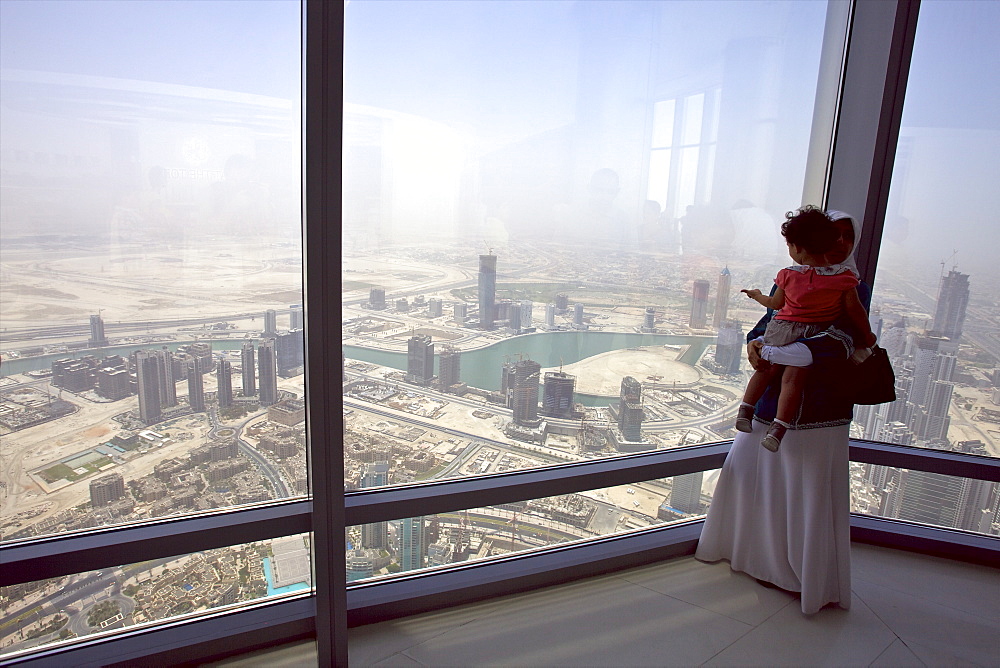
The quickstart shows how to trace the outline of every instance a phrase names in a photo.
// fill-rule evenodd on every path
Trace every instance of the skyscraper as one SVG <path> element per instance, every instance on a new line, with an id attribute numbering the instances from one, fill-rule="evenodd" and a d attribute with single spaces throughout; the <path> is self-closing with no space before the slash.
<path id="1" fill-rule="evenodd" d="M 203 376 L 201 370 L 201 358 L 195 358 L 188 362 L 188 372 L 187 376 L 188 386 L 189 404 L 193 412 L 205 412 L 205 407 L 203 380 Z"/>
<path id="2" fill-rule="evenodd" d="M 563 293 L 556 294 L 555 304 L 556 312 L 560 314 L 565 314 L 568 310 L 569 302 L 569 298 L 567 294 Z"/>
<path id="3" fill-rule="evenodd" d="M 515 304 L 513 307 L 508 309 L 508 327 L 512 332 L 517 333 L 522 329 L 521 318 L 521 309 Z"/>
<path id="4" fill-rule="evenodd" d="M 264 312 L 264 322 L 263 337 L 272 337 L 277 334 L 276 311 L 272 309 L 269 309 Z"/>
<path id="5" fill-rule="evenodd" d="M 248 397 L 256 395 L 255 356 L 254 346 L 252 341 L 247 341 L 243 343 L 241 352 L 242 378 L 243 396 Z"/>
<path id="6" fill-rule="evenodd" d="M 445 390 L 454 385 L 461 383 L 460 351 L 452 347 L 445 347 L 441 352 L 439 358 L 439 384 L 441 388 Z"/>
<path id="7" fill-rule="evenodd" d="M 671 507 L 685 513 L 694 514 L 702 512 L 701 492 L 704 472 L 701 471 L 673 477 L 670 499 Z"/>
<path id="8" fill-rule="evenodd" d="M 533 302 L 529 300 L 522 300 L 520 303 L 520 329 L 530 329 L 533 325 Z"/>
<path id="9" fill-rule="evenodd" d="M 720 368 L 722 373 L 729 374 L 735 374 L 739 372 L 744 353 L 744 336 L 739 322 L 735 320 L 724 320 L 719 328 L 716 342 L 715 361 Z"/>
<path id="10" fill-rule="evenodd" d="M 424 567 L 424 517 L 414 517 L 401 520 L 399 534 L 399 564 L 402 571 L 412 570 Z"/>
<path id="11" fill-rule="evenodd" d="M 695 280 L 693 286 L 692 306 L 690 320 L 690 327 L 693 329 L 704 329 L 707 324 L 707 308 L 710 284 L 707 280 Z"/>
<path id="12" fill-rule="evenodd" d="M 90 337 L 88 343 L 89 348 L 108 346 L 108 341 L 105 334 L 104 326 L 104 322 L 100 315 L 90 315 Z"/>
<path id="13" fill-rule="evenodd" d="M 618 414 L 618 425 L 625 440 L 636 442 L 641 441 L 641 424 L 644 417 L 641 401 L 641 383 L 633 377 L 627 375 L 622 381 L 620 391 L 620 400 Z"/>
<path id="14" fill-rule="evenodd" d="M 159 366 L 156 356 L 147 351 L 138 351 L 135 356 L 140 420 L 148 426 L 160 421 L 161 414 L 160 384 L 159 375 Z"/>
<path id="15" fill-rule="evenodd" d="M 269 406 L 278 402 L 277 374 L 275 344 L 273 338 L 259 342 L 258 351 L 258 364 L 260 379 L 260 406 Z"/>
<path id="16" fill-rule="evenodd" d="M 480 320 L 480 328 L 484 330 L 493 330 L 494 312 L 496 296 L 496 274 L 497 256 L 489 254 L 479 256 L 478 292 Z"/>
<path id="17" fill-rule="evenodd" d="M 275 338 L 275 347 L 277 358 L 277 364 L 278 374 L 283 377 L 293 376 L 301 373 L 304 362 L 304 334 L 302 330 L 296 330 L 278 334 Z"/>
<path id="18" fill-rule="evenodd" d="M 585 326 L 584 321 L 584 308 L 583 304 L 578 302 L 574 306 L 574 318 L 573 322 L 574 326 L 578 328 L 582 328 Z"/>
<path id="19" fill-rule="evenodd" d="M 220 408 L 227 408 L 231 406 L 233 402 L 232 377 L 232 365 L 227 359 L 221 359 L 217 366 L 217 400 Z"/>
<path id="20" fill-rule="evenodd" d="M 174 375 L 174 367 L 173 354 L 168 350 L 164 348 L 153 352 L 157 359 L 160 397 L 162 407 L 171 407 L 177 405 L 176 386 Z"/>
<path id="21" fill-rule="evenodd" d="M 546 304 L 545 311 L 545 326 L 548 328 L 554 328 L 555 324 L 555 316 L 556 308 L 555 304 L 550 303 Z"/>
<path id="22" fill-rule="evenodd" d="M 969 275 L 952 270 L 946 276 L 942 277 L 931 334 L 937 336 L 946 337 L 957 342 L 961 336 L 970 294 L 969 283 Z"/>
<path id="23" fill-rule="evenodd" d="M 385 292 L 384 288 L 373 287 L 370 291 L 369 304 L 372 309 L 377 310 L 382 310 L 386 309 Z"/>
<path id="24" fill-rule="evenodd" d="M 388 523 L 384 521 L 362 525 L 361 532 L 361 540 L 363 548 L 374 549 L 385 549 L 389 547 L 388 540 Z M 368 488 L 379 487 L 387 485 L 390 465 L 386 460 L 366 464 L 360 483 L 360 488 Z"/>
<path id="25" fill-rule="evenodd" d="M 645 309 L 642 329 L 643 332 L 651 332 L 655 331 L 655 321 L 656 313 L 654 307 L 648 307 Z"/>
<path id="26" fill-rule="evenodd" d="M 408 341 L 407 356 L 407 371 L 406 378 L 407 382 L 423 385 L 429 384 L 433 378 L 434 346 L 431 336 L 414 334 Z"/>
<path id="27" fill-rule="evenodd" d="M 537 362 L 528 359 L 518 361 L 514 366 L 514 376 L 512 392 L 512 404 L 514 424 L 533 427 L 538 425 L 538 397 L 541 365 Z"/>
<path id="28" fill-rule="evenodd" d="M 548 372 L 544 373 L 542 409 L 543 414 L 551 417 L 570 418 L 573 410 L 574 401 L 575 377 L 559 370 L 558 372 Z"/>
<path id="29" fill-rule="evenodd" d="M 468 307 L 465 302 L 455 304 L 454 309 L 454 320 L 458 323 L 464 323 L 468 315 Z"/>
<path id="30" fill-rule="evenodd" d="M 721 272 L 718 279 L 717 292 L 717 296 L 713 318 L 713 325 L 717 328 L 721 327 L 726 320 L 730 295 L 731 285 L 731 275 L 727 265 Z"/>
<path id="31" fill-rule="evenodd" d="M 304 319 L 302 307 L 300 304 L 290 305 L 290 313 L 289 317 L 290 319 L 289 330 L 300 330 L 304 328 Z"/>

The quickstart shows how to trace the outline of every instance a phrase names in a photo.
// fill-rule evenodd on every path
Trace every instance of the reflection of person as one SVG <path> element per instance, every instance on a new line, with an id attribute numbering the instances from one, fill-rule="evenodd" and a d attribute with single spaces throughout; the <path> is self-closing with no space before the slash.
<path id="1" fill-rule="evenodd" d="M 732 568 L 783 589 L 800 593 L 802 613 L 812 614 L 831 602 L 848 609 L 851 602 L 848 439 L 853 407 L 842 388 L 843 371 L 854 348 L 849 322 L 839 320 L 818 335 L 774 350 L 782 352 L 770 362 L 787 365 L 789 356 L 798 356 L 814 366 L 801 393 L 801 408 L 783 440 L 781 455 L 776 457 L 757 446 L 776 413 L 781 381 L 772 382 L 757 405 L 752 433 L 738 433 L 721 472 L 695 557 L 706 562 L 728 559 Z M 854 266 L 850 256 L 861 231 L 855 221 L 841 212 L 827 212 L 839 229 L 834 251 L 829 256 L 832 262 Z M 759 356 L 762 345 L 757 339 L 772 315 L 768 313 L 748 335 L 748 356 L 754 369 L 769 364 Z M 867 286 L 862 282 L 857 288 L 863 304 L 871 298 Z"/>
<path id="2" fill-rule="evenodd" d="M 774 349 L 825 330 L 842 314 L 849 319 L 855 331 L 865 333 L 865 346 L 874 343 L 864 308 L 855 289 L 859 281 L 849 266 L 830 262 L 826 254 L 832 251 L 839 235 L 835 223 L 815 207 L 805 207 L 799 211 L 788 213 L 780 231 L 787 243 L 790 255 L 797 264 L 779 271 L 771 296 L 765 296 L 758 289 L 740 291 L 776 313 L 768 323 L 763 338 L 762 358 L 769 360 Z M 736 430 L 751 433 L 755 404 L 763 395 L 766 388 L 778 376 L 782 380 L 776 415 L 761 444 L 770 451 L 776 452 L 786 431 L 800 408 L 800 400 L 808 369 L 797 360 L 789 365 L 771 364 L 758 367 L 748 383 L 736 421 Z"/>

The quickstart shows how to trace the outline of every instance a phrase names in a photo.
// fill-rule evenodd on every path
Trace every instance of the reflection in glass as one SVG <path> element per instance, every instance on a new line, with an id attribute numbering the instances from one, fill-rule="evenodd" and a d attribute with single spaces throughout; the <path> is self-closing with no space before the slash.
<path id="1" fill-rule="evenodd" d="M 308 535 L 296 535 L 255 543 L 251 543 L 18 585 L 0 589 L 0 650 L 5 654 L 101 632 L 109 632 L 183 616 L 195 615 L 218 608 L 308 589 L 311 585 L 310 541 Z"/>
<path id="2" fill-rule="evenodd" d="M 994 181 L 999 169 L 1000 123 L 991 109 L 998 95 L 996 77 L 997 47 L 969 37 L 1000 26 L 1000 6 L 995 3 L 928 1 L 921 4 L 873 297 L 872 322 L 894 365 L 897 377 L 897 400 L 889 405 L 858 407 L 855 433 L 869 439 L 991 456 L 1000 456 L 1000 351 L 997 290 L 1000 283 L 995 250 L 1000 242 L 995 213 L 1000 205 Z"/>
<path id="3" fill-rule="evenodd" d="M 800 203 L 826 17 L 825 3 L 727 2 L 728 21 L 718 22 L 718 4 L 699 2 L 450 3 L 360 1 L 346 6 L 343 281 L 345 381 L 345 487 L 368 487 L 369 468 L 385 466 L 385 484 L 504 471 L 732 438 L 734 411 L 747 376 L 741 337 L 764 311 L 738 294 L 741 287 L 767 284 L 788 259 L 776 225 Z"/>
<path id="4" fill-rule="evenodd" d="M 710 502 L 719 471 L 714 470 L 620 486 L 503 505 L 352 527 L 348 530 L 347 581 L 384 576 L 407 571 L 483 559 L 686 520 L 703 516 Z"/>

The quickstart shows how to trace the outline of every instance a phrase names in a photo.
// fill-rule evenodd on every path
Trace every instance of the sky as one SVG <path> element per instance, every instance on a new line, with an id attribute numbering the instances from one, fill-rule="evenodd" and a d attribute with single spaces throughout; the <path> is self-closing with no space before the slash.
<path id="1" fill-rule="evenodd" d="M 352 0 L 346 8 L 345 101 L 436 123 L 473 147 L 481 172 L 494 163 L 526 162 L 532 183 L 550 179 L 553 165 L 569 170 L 562 187 L 582 191 L 594 170 L 611 167 L 623 181 L 617 204 L 632 216 L 644 197 L 641 108 L 656 100 L 721 85 L 723 105 L 745 107 L 757 136 L 738 123 L 729 140 L 721 136 L 715 168 L 725 173 L 709 196 L 725 209 L 742 198 L 773 213 L 799 205 L 794 176 L 802 171 L 815 82 L 808 73 L 818 63 L 818 42 L 827 3 L 817 0 L 794 2 L 573 2 Z M 0 11 L 0 69 L 63 73 L 188 86 L 291 99 L 300 92 L 300 5 L 293 0 L 212 1 L 208 0 L 1 0 Z M 996 249 L 1000 200 L 993 183 L 1000 168 L 995 148 L 1000 136 L 1000 62 L 995 37 L 1000 20 L 1000 3 L 986 0 L 926 0 L 922 3 L 901 134 L 911 142 L 910 164 L 899 165 L 890 213 L 887 243 L 912 247 L 905 253 L 928 263 L 938 252 L 942 224 L 962 263 L 988 270 L 993 264 L 982 249 Z M 554 158 L 552 146 L 572 148 L 565 158 Z M 11 103 L 14 89 L 5 85 L 5 104 Z M 768 121 L 775 131 L 767 135 L 759 128 Z"/>

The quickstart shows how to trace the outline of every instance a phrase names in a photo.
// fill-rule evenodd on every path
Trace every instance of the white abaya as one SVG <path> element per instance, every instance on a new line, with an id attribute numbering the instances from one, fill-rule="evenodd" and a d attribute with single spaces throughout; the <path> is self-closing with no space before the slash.
<path id="1" fill-rule="evenodd" d="M 850 558 L 848 425 L 787 431 L 778 453 L 771 453 L 759 444 L 769 426 L 755 419 L 752 433 L 739 433 L 723 466 L 696 553 L 696 559 L 711 562 L 726 558 L 733 569 L 793 592 L 801 592 L 801 612 L 812 615 L 829 602 L 846 609 L 851 602 Z"/>

